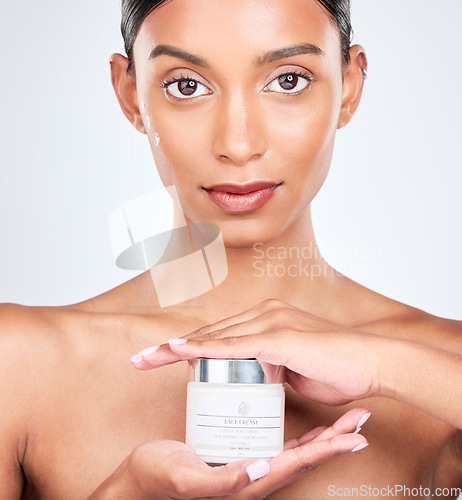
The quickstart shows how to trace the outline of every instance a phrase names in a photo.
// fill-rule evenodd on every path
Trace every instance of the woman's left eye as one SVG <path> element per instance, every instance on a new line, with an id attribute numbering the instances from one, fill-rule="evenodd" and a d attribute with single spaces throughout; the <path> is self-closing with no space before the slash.
<path id="1" fill-rule="evenodd" d="M 275 92 L 289 94 L 295 94 L 300 92 L 310 85 L 313 80 L 312 76 L 308 74 L 303 74 L 292 72 L 281 75 L 272 81 L 267 87 L 270 91 Z"/>
<path id="2" fill-rule="evenodd" d="M 161 84 L 161 87 L 166 89 L 167 93 L 174 97 L 174 98 L 184 100 L 189 99 L 203 95 L 210 94 L 209 89 L 204 85 L 194 79 L 184 78 L 174 78 Z"/>

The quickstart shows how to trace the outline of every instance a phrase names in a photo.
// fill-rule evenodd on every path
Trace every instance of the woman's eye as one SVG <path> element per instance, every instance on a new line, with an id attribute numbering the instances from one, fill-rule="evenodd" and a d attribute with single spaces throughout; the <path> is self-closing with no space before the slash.
<path id="1" fill-rule="evenodd" d="M 178 99 L 182 99 L 184 100 L 192 97 L 196 97 L 210 93 L 208 88 L 204 85 L 197 81 L 192 79 L 175 79 L 175 78 L 170 81 L 164 82 L 161 87 L 165 88 L 170 95 Z"/>
<path id="2" fill-rule="evenodd" d="M 288 73 L 279 76 L 270 83 L 267 87 L 270 91 L 282 93 L 297 93 L 305 89 L 312 81 L 312 77 L 309 75 L 301 75 L 294 73 Z"/>

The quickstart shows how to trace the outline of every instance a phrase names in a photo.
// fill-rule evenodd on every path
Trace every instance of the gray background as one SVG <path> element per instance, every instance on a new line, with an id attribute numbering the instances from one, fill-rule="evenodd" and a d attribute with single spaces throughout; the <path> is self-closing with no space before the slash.
<path id="1" fill-rule="evenodd" d="M 138 133 L 123 116 L 111 87 L 108 58 L 112 52 L 123 52 L 118 0 L 66 2 L 56 0 L 0 3 L 1 97 L 0 138 L 0 301 L 34 305 L 62 305 L 84 300 L 117 286 L 137 274 L 115 268 L 107 227 L 107 217 L 118 205 L 160 186 L 146 137 Z M 440 316 L 462 320 L 461 280 L 462 224 L 460 137 L 461 95 L 460 91 L 462 51 L 459 36 L 462 20 L 462 4 L 456 0 L 391 0 L 387 1 L 353 0 L 354 42 L 365 46 L 369 61 L 369 71 L 362 102 L 352 122 L 338 133 L 332 168 L 323 188 L 313 203 L 314 225 L 320 248 L 327 261 L 344 274 L 375 291 Z"/>

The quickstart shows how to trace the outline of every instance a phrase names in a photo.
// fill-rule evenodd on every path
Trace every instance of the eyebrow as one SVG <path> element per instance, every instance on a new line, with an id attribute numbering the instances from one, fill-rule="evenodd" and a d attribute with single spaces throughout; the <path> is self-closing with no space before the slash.
<path id="1" fill-rule="evenodd" d="M 278 60 L 302 54 L 312 54 L 320 56 L 324 56 L 325 52 L 317 45 L 309 43 L 303 43 L 270 51 L 258 57 L 254 60 L 254 66 L 257 68 Z M 195 65 L 206 68 L 210 68 L 210 64 L 204 59 L 184 51 L 176 47 L 170 45 L 160 44 L 153 48 L 149 56 L 148 60 L 150 60 L 161 55 L 169 55 L 178 58 Z"/>

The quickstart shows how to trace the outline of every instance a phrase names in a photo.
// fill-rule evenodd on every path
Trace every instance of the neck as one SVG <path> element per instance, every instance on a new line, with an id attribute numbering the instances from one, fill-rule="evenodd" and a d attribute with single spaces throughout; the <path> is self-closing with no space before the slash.
<path id="1" fill-rule="evenodd" d="M 220 319 L 237 314 L 269 298 L 278 299 L 304 309 L 308 308 L 315 313 L 324 313 L 329 297 L 332 302 L 332 293 L 334 285 L 339 279 L 339 274 L 324 261 L 317 246 L 313 232 L 310 206 L 281 234 L 271 242 L 264 244 L 256 244 L 250 248 L 226 248 L 228 274 L 225 280 L 211 291 L 178 305 L 179 308 L 190 308 L 210 322 L 214 322 Z"/>

